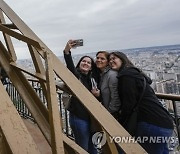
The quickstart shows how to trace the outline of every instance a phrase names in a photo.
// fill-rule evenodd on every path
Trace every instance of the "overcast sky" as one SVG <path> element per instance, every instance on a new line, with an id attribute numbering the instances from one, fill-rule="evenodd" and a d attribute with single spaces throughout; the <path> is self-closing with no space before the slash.
<path id="1" fill-rule="evenodd" d="M 10 0 L 4 0 L 16 13 L 39 37 L 57 56 L 62 55 L 62 51 L 66 43 L 70 39 L 77 39 L 81 38 L 84 39 L 84 46 L 73 50 L 73 54 L 80 53 L 95 52 L 99 50 L 117 50 L 131 48 L 165 45 L 176 44 L 180 44 L 180 0 L 18 0 L 14 1 Z M 26 54 L 22 51 L 19 50 L 18 55 L 19 58 L 27 58 Z"/>

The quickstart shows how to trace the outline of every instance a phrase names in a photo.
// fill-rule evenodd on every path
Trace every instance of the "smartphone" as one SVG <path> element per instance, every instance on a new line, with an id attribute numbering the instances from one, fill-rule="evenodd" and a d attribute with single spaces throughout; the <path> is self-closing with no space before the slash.
<path id="1" fill-rule="evenodd" d="M 97 86 L 97 84 L 94 78 L 91 78 L 91 81 L 92 89 L 96 88 L 94 89 L 98 89 Z"/>
<path id="2" fill-rule="evenodd" d="M 83 46 L 83 39 L 79 39 L 75 40 L 72 42 L 77 43 L 73 46 L 76 47 Z"/>

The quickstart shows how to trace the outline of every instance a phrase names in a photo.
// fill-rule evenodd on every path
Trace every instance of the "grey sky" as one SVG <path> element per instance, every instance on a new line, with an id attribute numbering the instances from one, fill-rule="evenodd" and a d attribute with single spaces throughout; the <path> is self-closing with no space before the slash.
<path id="1" fill-rule="evenodd" d="M 180 44 L 180 0 L 90 0 L 37 0 L 16 0 L 16 2 L 12 2 L 12 0 L 4 0 L 20 17 L 41 39 L 57 56 L 62 55 L 62 51 L 66 43 L 70 39 L 75 39 L 84 38 L 84 47 L 80 47 L 73 51 L 75 53 L 95 52 L 99 50 L 107 50 L 131 48 L 152 46 L 176 44 Z M 18 55 L 19 58 L 27 58 L 26 54 L 19 50 Z"/>

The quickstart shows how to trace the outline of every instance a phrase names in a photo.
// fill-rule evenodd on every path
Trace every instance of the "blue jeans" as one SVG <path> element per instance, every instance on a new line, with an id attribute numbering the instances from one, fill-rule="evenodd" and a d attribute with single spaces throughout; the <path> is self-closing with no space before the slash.
<path id="1" fill-rule="evenodd" d="M 144 122 L 139 122 L 138 124 L 136 137 L 140 137 L 142 138 L 141 142 L 143 139 L 143 137 L 147 137 L 148 140 L 144 141 L 140 143 L 143 148 L 150 154 L 168 154 L 169 152 L 167 142 L 169 141 L 163 141 L 164 138 L 168 138 L 172 136 L 172 134 L 173 130 L 171 129 L 164 128 Z M 159 140 L 159 138 L 161 139 L 163 140 Z M 154 141 L 152 140 L 155 139 Z"/>
<path id="2" fill-rule="evenodd" d="M 71 112 L 70 115 L 70 120 L 69 118 L 70 125 L 72 129 L 75 139 L 75 142 L 85 150 L 91 154 L 95 154 L 97 153 L 96 150 L 93 145 L 92 141 L 92 137 L 91 134 L 92 136 L 90 129 L 90 121 L 88 120 L 84 120 L 80 118 L 79 118 L 73 114 Z"/>

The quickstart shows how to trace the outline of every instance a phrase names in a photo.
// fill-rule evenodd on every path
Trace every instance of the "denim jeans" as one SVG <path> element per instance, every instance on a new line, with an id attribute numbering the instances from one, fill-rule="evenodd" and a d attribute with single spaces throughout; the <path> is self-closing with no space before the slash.
<path id="1" fill-rule="evenodd" d="M 167 141 L 163 141 L 164 138 L 168 138 L 172 136 L 172 134 L 173 130 L 171 129 L 164 128 L 144 122 L 139 122 L 138 124 L 136 137 L 141 137 L 141 143 L 140 143 L 143 148 L 150 154 L 167 154 L 169 153 Z M 143 137 L 147 137 L 148 140 L 144 141 L 143 142 Z M 158 140 L 161 139 L 163 140 Z"/>
<path id="2" fill-rule="evenodd" d="M 73 114 L 71 112 L 70 115 L 70 121 L 69 121 L 75 138 L 75 142 L 85 150 L 91 154 L 95 154 L 97 153 L 95 148 L 94 147 L 92 142 L 92 138 L 91 134 L 92 136 L 90 129 L 90 121 L 88 120 L 84 120 L 80 118 L 79 118 Z"/>

